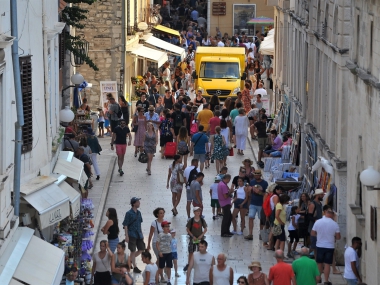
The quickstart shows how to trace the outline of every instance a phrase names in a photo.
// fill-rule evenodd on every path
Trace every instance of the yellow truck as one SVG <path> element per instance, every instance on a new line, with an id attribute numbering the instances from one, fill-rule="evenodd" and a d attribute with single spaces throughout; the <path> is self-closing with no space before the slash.
<path id="1" fill-rule="evenodd" d="M 236 97 L 237 93 L 244 88 L 244 82 L 246 78 L 245 67 L 245 47 L 198 47 L 195 56 L 195 70 L 192 75 L 193 76 L 196 90 L 201 90 L 204 97 L 210 97 L 216 94 L 220 99 L 224 99 L 228 97 Z"/>

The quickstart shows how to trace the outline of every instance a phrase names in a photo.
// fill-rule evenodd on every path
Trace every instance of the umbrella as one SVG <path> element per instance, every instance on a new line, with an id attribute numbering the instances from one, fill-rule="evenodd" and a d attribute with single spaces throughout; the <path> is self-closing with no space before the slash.
<path id="1" fill-rule="evenodd" d="M 274 22 L 274 20 L 270 18 L 265 17 L 261 16 L 263 17 L 253 18 L 246 23 L 248 24 L 273 24 Z"/>

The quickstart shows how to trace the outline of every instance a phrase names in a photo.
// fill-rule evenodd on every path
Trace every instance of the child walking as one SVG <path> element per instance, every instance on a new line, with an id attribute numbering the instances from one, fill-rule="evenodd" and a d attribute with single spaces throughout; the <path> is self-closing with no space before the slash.
<path id="1" fill-rule="evenodd" d="M 104 136 L 104 130 L 105 116 L 103 111 L 102 108 L 98 108 L 98 125 L 99 133 L 98 137 L 101 138 L 105 137 Z"/>
<path id="2" fill-rule="evenodd" d="M 290 219 L 290 223 L 288 227 L 289 236 L 290 240 L 288 244 L 288 252 L 287 257 L 290 258 L 294 258 L 294 255 L 297 254 L 296 249 L 297 245 L 299 241 L 298 230 L 298 220 L 300 216 L 298 213 L 299 213 L 299 209 L 297 206 L 293 206 L 291 209 Z M 293 244 L 293 248 L 292 248 L 292 244 Z M 292 249 L 292 253 L 291 251 L 291 247 Z"/>
<path id="3" fill-rule="evenodd" d="M 175 277 L 180 277 L 180 275 L 178 273 L 178 263 L 177 244 L 177 239 L 175 238 L 176 234 L 176 230 L 174 229 L 173 228 L 170 232 L 172 237 L 171 243 L 171 247 L 173 263 L 175 271 Z"/>
<path id="4" fill-rule="evenodd" d="M 221 180 L 222 180 L 220 176 L 218 175 L 217 175 L 214 180 L 214 182 L 210 187 L 211 205 L 212 209 L 213 219 L 214 220 L 218 219 L 221 215 L 221 208 L 219 204 L 218 197 L 218 185 Z M 216 211 L 215 213 L 215 209 L 216 207 Z"/>
<path id="5" fill-rule="evenodd" d="M 157 274 L 157 276 L 163 276 L 163 271 L 165 267 L 165 272 L 167 276 L 167 285 L 171 285 L 170 279 L 171 277 L 171 269 L 173 266 L 173 262 L 171 246 L 172 237 L 170 233 L 170 224 L 172 223 L 165 221 L 161 222 L 161 226 L 163 230 L 158 236 L 157 240 L 156 245 L 159 255 L 159 268 Z M 161 280 L 161 283 L 163 283 L 163 280 Z"/>

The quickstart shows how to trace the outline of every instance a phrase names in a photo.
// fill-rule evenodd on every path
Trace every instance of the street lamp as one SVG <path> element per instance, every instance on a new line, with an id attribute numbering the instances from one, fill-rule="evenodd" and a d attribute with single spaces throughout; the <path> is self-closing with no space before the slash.
<path id="1" fill-rule="evenodd" d="M 69 107 L 70 106 L 65 106 L 65 108 L 61 110 L 60 111 L 59 115 L 61 123 L 62 122 L 67 123 L 71 122 L 74 118 L 75 116 L 73 112 Z"/>
<path id="2" fill-rule="evenodd" d="M 71 82 L 75 85 L 70 85 L 62 89 L 61 93 L 62 97 L 64 96 L 63 92 L 69 88 L 73 87 L 77 87 L 76 88 L 85 81 L 83 76 L 78 72 L 77 72 L 71 76 Z"/>
<path id="3" fill-rule="evenodd" d="M 359 177 L 362 184 L 366 186 L 368 190 L 380 190 L 380 188 L 375 188 L 374 186 L 379 184 L 380 182 L 380 173 L 371 166 L 368 166 L 368 168 L 361 172 L 360 176 Z"/>

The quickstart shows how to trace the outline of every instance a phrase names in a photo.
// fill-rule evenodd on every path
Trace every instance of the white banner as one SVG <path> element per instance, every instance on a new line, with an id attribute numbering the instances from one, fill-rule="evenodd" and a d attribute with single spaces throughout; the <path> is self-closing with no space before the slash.
<path id="1" fill-rule="evenodd" d="M 101 99 L 100 97 L 101 106 L 104 107 L 104 102 L 105 104 L 108 100 L 107 99 L 107 94 L 110 93 L 112 94 L 116 101 L 117 102 L 118 102 L 118 98 L 117 81 L 100 81 L 100 87 Z"/>

